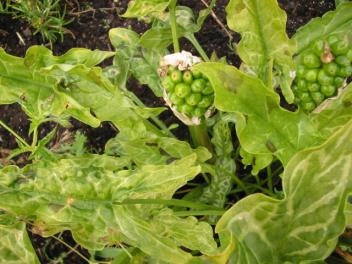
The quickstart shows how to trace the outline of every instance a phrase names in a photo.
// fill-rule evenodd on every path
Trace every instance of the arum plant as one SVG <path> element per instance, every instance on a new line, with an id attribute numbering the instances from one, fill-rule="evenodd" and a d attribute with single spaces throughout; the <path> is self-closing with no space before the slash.
<path id="1" fill-rule="evenodd" d="M 161 64 L 160 73 L 162 80 L 162 85 L 164 89 L 163 96 L 166 103 L 177 117 L 185 124 L 189 126 L 193 142 L 197 145 L 207 146 L 210 151 L 212 148 L 205 124 L 205 119 L 211 116 L 214 111 L 213 103 L 214 95 L 214 91 L 208 80 L 199 72 L 193 73 L 190 68 L 195 64 L 200 62 L 201 60 L 190 53 L 183 51 L 180 53 L 176 53 L 162 57 Z"/>
<path id="2" fill-rule="evenodd" d="M 49 49 L 37 46 L 31 47 L 24 58 L 12 56 L 0 49 L 0 104 L 19 103 L 32 122 L 31 133 L 38 131 L 39 125 L 50 120 L 65 125 L 72 117 L 94 128 L 107 120 L 120 131 L 116 136 L 108 141 L 102 154 L 88 153 L 80 142 L 57 153 L 46 146 L 51 135 L 34 141 L 43 151 L 24 167 L 13 165 L 0 167 L 0 234 L 4 239 L 0 241 L 1 263 L 40 263 L 28 239 L 26 224 L 41 236 L 50 236 L 69 229 L 76 242 L 90 251 L 93 258 L 113 245 L 123 256 L 114 260 L 129 263 L 221 264 L 302 263 L 322 263 L 333 252 L 339 237 L 351 222 L 348 198 L 352 190 L 351 170 L 352 158 L 352 84 L 344 83 L 319 111 L 303 109 L 302 98 L 293 88 L 303 81 L 312 82 L 312 72 L 324 72 L 330 78 L 318 78 L 316 82 L 344 77 L 350 66 L 350 37 L 338 45 L 329 38 L 337 36 L 340 41 L 349 36 L 352 23 L 352 3 L 342 3 L 334 10 L 304 26 L 290 40 L 285 31 L 286 15 L 275 0 L 230 0 L 227 9 L 229 27 L 243 36 L 236 48 L 243 62 L 240 68 L 207 59 L 194 44 L 202 59 L 179 49 L 178 38 L 190 38 L 199 28 L 208 9 L 201 13 L 196 23 L 191 9 L 176 5 L 176 1 L 160 0 L 134 0 L 130 5 L 124 16 L 141 18 L 152 23 L 151 28 L 141 36 L 129 29 L 114 28 L 108 33 L 116 52 L 108 52 L 73 49 L 61 56 L 54 56 Z M 194 138 L 200 139 L 198 148 L 172 136 L 170 130 L 158 117 L 165 107 L 146 108 L 127 89 L 127 81 L 131 76 L 150 87 L 154 94 L 163 98 L 176 116 L 190 127 Z M 270 187 L 266 192 L 257 175 L 258 186 L 245 180 L 252 175 L 240 178 L 236 176 L 236 165 L 240 154 L 245 165 L 252 165 L 254 174 L 267 167 L 267 178 L 262 181 Z M 273 159 L 282 164 L 283 172 L 277 179 L 282 181 L 282 193 L 275 190 L 272 176 L 280 173 L 270 167 Z M 282 99 L 292 104 L 296 96 L 300 100 L 297 111 L 290 111 L 282 107 Z M 113 65 L 103 69 L 95 65 L 114 55 Z M 324 48 L 315 56 L 308 55 L 322 38 Z M 205 174 L 206 184 L 198 184 L 195 179 L 199 174 Z M 234 147 L 232 135 L 235 131 L 240 149 Z M 246 196 L 242 199 L 226 196 L 239 192 Z M 168 46 L 174 44 L 174 53 L 169 55 Z M 314 95 L 310 84 L 304 92 Z M 301 76 L 302 63 L 307 76 Z M 337 69 L 328 63 L 340 64 Z M 282 93 L 277 93 L 278 83 Z M 13 135 L 21 140 L 14 130 Z"/>
<path id="3" fill-rule="evenodd" d="M 171 0 L 169 4 L 170 16 L 170 25 L 172 33 L 174 55 L 168 55 L 161 60 L 161 77 L 164 77 L 163 82 L 164 92 L 164 98 L 167 104 L 179 119 L 188 126 L 193 142 L 196 146 L 201 145 L 205 146 L 213 153 L 213 149 L 204 120 L 209 117 L 214 110 L 213 106 L 213 89 L 206 77 L 199 72 L 193 72 L 189 69 L 195 64 L 201 62 L 201 60 L 184 51 L 180 52 L 177 29 L 176 16 L 176 8 L 177 0 Z M 209 61 L 209 59 L 193 35 L 192 42 L 200 53 L 204 61 Z"/>
<path id="4" fill-rule="evenodd" d="M 191 70 L 193 65 L 200 62 L 200 59 L 185 51 L 180 52 L 179 38 L 184 37 L 190 41 L 199 53 L 204 61 L 209 61 L 208 57 L 194 35 L 200 28 L 205 19 L 210 13 L 216 1 L 211 2 L 207 9 L 201 11 L 196 24 L 194 20 L 193 12 L 189 8 L 178 6 L 176 0 L 160 1 L 160 3 L 155 5 L 147 1 L 137 1 L 131 2 L 129 7 L 123 17 L 135 17 L 145 20 L 149 22 L 153 21 L 152 28 L 143 34 L 138 42 L 141 48 L 145 48 L 153 51 L 158 50 L 160 63 L 160 66 L 158 62 L 158 70 L 159 76 L 154 76 L 161 81 L 157 90 L 152 88 L 157 96 L 163 96 L 166 103 L 180 120 L 189 127 L 192 140 L 196 146 L 201 145 L 205 146 L 213 153 L 213 148 L 208 134 L 205 119 L 210 117 L 214 111 L 213 102 L 213 90 L 208 80 L 200 72 L 196 73 Z M 169 52 L 165 49 L 172 43 L 174 53 L 163 56 Z M 117 34 L 111 32 L 111 37 Z"/>

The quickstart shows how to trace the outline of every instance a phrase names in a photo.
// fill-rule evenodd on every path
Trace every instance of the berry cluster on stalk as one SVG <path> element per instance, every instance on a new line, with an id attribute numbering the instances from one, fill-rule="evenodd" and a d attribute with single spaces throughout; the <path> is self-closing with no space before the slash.
<path id="1" fill-rule="evenodd" d="M 205 76 L 198 72 L 194 72 L 187 70 L 182 71 L 172 66 L 170 66 L 167 71 L 167 75 L 162 79 L 162 84 L 167 94 L 167 96 L 173 107 L 175 107 L 178 112 L 184 114 L 188 117 L 191 118 L 195 117 L 200 118 L 204 117 L 208 109 L 213 105 L 214 97 L 214 91 L 209 81 Z"/>
<path id="2" fill-rule="evenodd" d="M 326 99 L 335 96 L 337 93 L 338 89 L 344 85 L 346 79 L 352 75 L 352 47 L 347 38 L 343 39 L 335 35 L 331 35 L 325 39 L 320 39 L 314 42 L 313 45 L 298 58 L 298 65 L 296 71 L 296 77 L 294 81 L 293 89 L 296 98 L 296 102 L 304 111 L 309 112 L 313 111 L 318 106 Z"/>

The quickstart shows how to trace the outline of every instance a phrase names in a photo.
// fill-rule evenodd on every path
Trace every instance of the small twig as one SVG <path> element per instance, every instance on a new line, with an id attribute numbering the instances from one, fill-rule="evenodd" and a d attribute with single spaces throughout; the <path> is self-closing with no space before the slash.
<path id="1" fill-rule="evenodd" d="M 66 253 L 66 257 L 72 253 L 76 253 L 78 250 L 79 245 L 77 243 L 75 246 Z"/>
<path id="2" fill-rule="evenodd" d="M 343 251 L 340 247 L 336 247 L 335 252 L 339 255 L 349 263 L 352 263 L 352 255 L 347 252 Z"/>
<path id="3" fill-rule="evenodd" d="M 5 129 L 11 134 L 20 142 L 21 142 L 24 146 L 29 147 L 31 146 L 20 136 L 12 129 L 10 127 L 0 120 L 0 127 L 3 127 Z"/>
<path id="4" fill-rule="evenodd" d="M 128 256 L 131 260 L 133 257 L 130 252 L 126 249 L 122 243 L 119 243 L 119 245 L 122 249 Z"/>
<path id="5" fill-rule="evenodd" d="M 81 253 L 73 247 L 67 243 L 63 240 L 55 236 L 50 236 L 53 238 L 58 241 L 64 245 L 79 256 L 83 259 L 89 263 L 93 263 L 88 259 Z"/>
<path id="6" fill-rule="evenodd" d="M 96 9 L 92 8 L 87 9 L 82 11 L 76 12 L 70 12 L 68 13 L 69 15 L 78 16 L 82 14 L 91 12 L 95 13 L 96 11 Z"/>
<path id="7" fill-rule="evenodd" d="M 233 39 L 233 38 L 231 34 L 227 29 L 226 27 L 220 20 L 217 16 L 216 14 L 212 9 L 211 11 L 211 15 L 218 24 L 226 34 L 228 36 L 230 43 Z M 207 8 L 209 7 L 208 3 L 204 0 L 201 0 L 201 1 Z"/>
<path id="8" fill-rule="evenodd" d="M 117 7 L 113 7 L 111 8 L 101 8 L 97 9 L 91 8 L 81 11 L 75 12 L 70 12 L 68 13 L 69 15 L 78 16 L 82 14 L 91 12 L 95 13 L 97 11 L 110 11 L 117 10 Z"/>
<path id="9" fill-rule="evenodd" d="M 20 34 L 19 32 L 16 32 L 17 37 L 18 36 L 20 44 L 24 46 L 26 45 L 25 41 L 24 40 Z"/>
<path id="10" fill-rule="evenodd" d="M 66 28 L 63 28 L 65 34 L 66 33 L 67 33 L 71 35 L 74 40 L 76 40 L 76 37 L 72 31 Z"/>

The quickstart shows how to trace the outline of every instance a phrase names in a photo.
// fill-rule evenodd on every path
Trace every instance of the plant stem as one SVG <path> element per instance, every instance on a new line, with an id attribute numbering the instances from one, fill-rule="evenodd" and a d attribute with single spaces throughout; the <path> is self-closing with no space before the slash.
<path id="1" fill-rule="evenodd" d="M 177 211 L 173 214 L 176 216 L 182 217 L 185 216 L 198 216 L 211 215 L 215 215 L 220 216 L 224 214 L 226 210 L 204 210 L 200 211 Z"/>
<path id="2" fill-rule="evenodd" d="M 192 126 L 188 126 L 193 144 L 195 147 L 202 146 L 206 147 L 210 152 L 210 153 L 214 154 L 214 151 L 213 146 L 210 140 L 208 132 L 206 125 L 205 125 L 203 121 L 200 125 Z"/>
<path id="3" fill-rule="evenodd" d="M 250 194 L 247 189 L 247 187 L 241 179 L 235 174 L 234 174 L 232 178 L 237 185 L 247 194 L 245 195 L 249 195 Z"/>
<path id="4" fill-rule="evenodd" d="M 196 49 L 202 58 L 205 62 L 209 62 L 210 60 L 209 58 L 202 47 L 201 46 L 198 41 L 194 35 L 195 34 L 188 34 L 184 37 L 186 37 Z"/>
<path id="5" fill-rule="evenodd" d="M 180 48 L 178 40 L 177 30 L 176 13 L 176 6 L 177 0 L 171 0 L 169 5 L 170 17 L 170 24 L 172 32 L 173 44 L 174 49 L 174 53 L 176 53 L 180 52 Z"/>
<path id="6" fill-rule="evenodd" d="M 38 138 L 38 127 L 35 127 L 33 131 L 32 148 L 33 146 L 34 148 L 37 144 Z"/>
<path id="7" fill-rule="evenodd" d="M 7 131 L 13 135 L 17 140 L 27 147 L 30 147 L 30 145 L 20 136 L 9 127 L 3 122 L 0 119 L 0 126 L 4 127 Z"/>
<path id="8" fill-rule="evenodd" d="M 270 165 L 267 167 L 268 186 L 271 193 L 273 193 L 273 176 L 272 171 Z"/>
<path id="9" fill-rule="evenodd" d="M 218 209 L 213 206 L 197 202 L 193 202 L 184 200 L 174 199 L 127 199 L 120 202 L 113 202 L 113 204 L 120 205 L 142 204 L 159 204 L 169 206 L 184 207 L 202 210 L 207 210 L 205 209 L 211 210 Z"/>

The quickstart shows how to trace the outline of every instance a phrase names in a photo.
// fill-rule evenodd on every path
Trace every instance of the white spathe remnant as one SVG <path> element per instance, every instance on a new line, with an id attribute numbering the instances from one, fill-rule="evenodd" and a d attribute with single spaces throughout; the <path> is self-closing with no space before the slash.
<path id="1" fill-rule="evenodd" d="M 182 52 L 170 54 L 165 56 L 161 59 L 160 64 L 161 67 L 170 66 L 178 67 L 179 71 L 183 71 L 190 68 L 193 65 L 202 61 L 199 57 L 194 56 L 189 52 L 183 50 Z"/>
<path id="2" fill-rule="evenodd" d="M 289 73 L 290 78 L 294 79 L 296 76 L 296 71 L 292 71 L 292 69 Z"/>
<path id="3" fill-rule="evenodd" d="M 319 113 L 328 108 L 334 101 L 339 99 L 340 97 L 341 99 L 341 94 L 342 94 L 348 89 L 344 89 L 347 87 L 347 79 L 345 79 L 343 84 L 342 85 L 342 86 L 337 89 L 337 94 L 336 96 L 325 99 L 323 102 L 314 109 L 313 113 Z"/>

